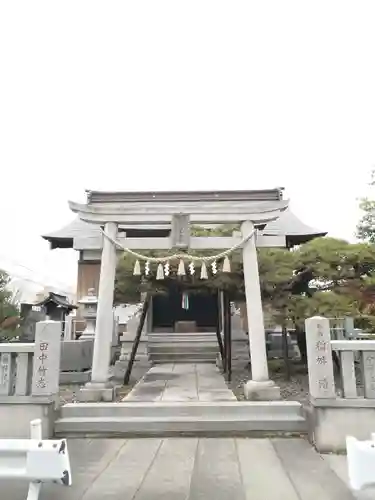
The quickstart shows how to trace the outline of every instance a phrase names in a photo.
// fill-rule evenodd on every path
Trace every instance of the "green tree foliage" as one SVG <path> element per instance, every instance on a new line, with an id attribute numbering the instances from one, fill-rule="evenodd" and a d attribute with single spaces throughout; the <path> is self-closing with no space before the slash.
<path id="1" fill-rule="evenodd" d="M 320 238 L 302 246 L 299 251 L 301 266 L 312 271 L 313 278 L 313 284 L 318 293 L 312 295 L 313 300 L 309 305 L 309 312 L 315 312 L 324 315 L 328 314 L 326 310 L 331 310 L 331 316 L 340 316 L 347 314 L 358 316 L 368 315 L 371 311 L 374 277 L 375 279 L 375 245 L 368 243 L 361 243 L 351 244 L 347 242 L 330 238 Z"/>
<path id="2" fill-rule="evenodd" d="M 368 197 L 365 197 L 360 200 L 360 207 L 363 212 L 363 214 L 357 226 L 357 235 L 359 239 L 373 243 L 375 243 L 375 201 Z M 375 170 L 373 170 L 371 174 L 371 180 L 369 184 L 372 188 L 375 186 Z"/>
<path id="3" fill-rule="evenodd" d="M 9 283 L 10 279 L 7 273 L 0 270 L 0 337 L 12 337 L 18 325 L 18 317 L 19 315 L 17 306 L 14 302 L 12 294 L 8 289 L 7 286 Z"/>

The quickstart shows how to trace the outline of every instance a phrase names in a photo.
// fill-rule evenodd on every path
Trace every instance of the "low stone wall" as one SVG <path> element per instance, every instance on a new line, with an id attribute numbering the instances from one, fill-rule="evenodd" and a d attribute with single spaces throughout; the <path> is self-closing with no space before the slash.
<path id="1" fill-rule="evenodd" d="M 311 400 L 310 412 L 308 413 L 309 433 L 310 440 L 321 453 L 327 453 L 331 452 L 338 453 L 346 451 L 346 436 L 353 436 L 361 440 L 367 440 L 371 438 L 371 434 L 375 431 L 375 401 L 369 400 L 331 399 L 333 400 Z"/>
<path id="2" fill-rule="evenodd" d="M 56 416 L 56 402 L 48 398 L 42 399 L 31 397 L 13 397 L 11 401 L 10 398 L 0 398 L 0 439 L 23 439 L 30 438 L 30 422 L 35 419 L 41 419 L 42 423 L 42 433 L 43 439 L 48 439 L 53 437 L 54 431 L 54 424 Z"/>

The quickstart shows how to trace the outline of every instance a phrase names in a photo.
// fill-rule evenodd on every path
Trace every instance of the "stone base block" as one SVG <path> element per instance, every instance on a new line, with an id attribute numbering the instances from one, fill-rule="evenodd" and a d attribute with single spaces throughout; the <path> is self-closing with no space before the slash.
<path id="1" fill-rule="evenodd" d="M 115 392 L 113 386 L 109 386 L 104 384 L 95 384 L 90 383 L 86 384 L 86 386 L 81 388 L 78 395 L 79 402 L 110 402 L 114 401 Z"/>
<path id="2" fill-rule="evenodd" d="M 264 401 L 281 400 L 280 389 L 274 382 L 270 380 L 266 381 L 257 381 L 249 380 L 244 386 L 244 392 L 246 400 L 259 401 Z"/>
<path id="3" fill-rule="evenodd" d="M 59 381 L 61 385 L 78 384 L 84 384 L 90 381 L 91 377 L 91 370 L 87 370 L 89 371 L 77 372 L 60 372 L 60 376 Z"/>

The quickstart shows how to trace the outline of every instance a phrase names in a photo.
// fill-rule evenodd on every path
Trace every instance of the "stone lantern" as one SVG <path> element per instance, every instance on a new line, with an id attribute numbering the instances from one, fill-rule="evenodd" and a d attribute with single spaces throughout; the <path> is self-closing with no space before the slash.
<path id="1" fill-rule="evenodd" d="M 91 339 L 95 339 L 95 327 L 96 323 L 97 309 L 98 299 L 93 288 L 90 288 L 87 295 L 77 302 L 83 306 L 83 310 L 82 315 L 86 322 L 86 327 L 81 336 L 80 339 L 84 340 Z"/>

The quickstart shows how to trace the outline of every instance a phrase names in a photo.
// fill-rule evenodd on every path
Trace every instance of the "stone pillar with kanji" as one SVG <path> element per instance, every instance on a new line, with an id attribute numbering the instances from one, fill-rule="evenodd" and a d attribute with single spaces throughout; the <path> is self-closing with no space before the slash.
<path id="1" fill-rule="evenodd" d="M 307 350 L 309 385 L 310 397 L 314 399 L 319 399 L 336 398 L 331 344 L 330 325 L 327 318 L 317 316 L 307 319 L 305 322 Z"/>
<path id="2" fill-rule="evenodd" d="M 58 394 L 59 390 L 60 361 L 61 349 L 61 344 L 62 326 L 61 322 L 51 321 L 44 321 L 36 323 L 35 345 L 34 349 L 33 364 L 32 391 L 32 396 L 54 396 Z"/>

